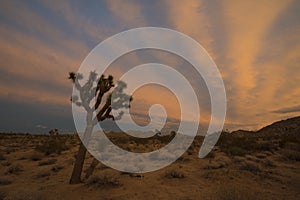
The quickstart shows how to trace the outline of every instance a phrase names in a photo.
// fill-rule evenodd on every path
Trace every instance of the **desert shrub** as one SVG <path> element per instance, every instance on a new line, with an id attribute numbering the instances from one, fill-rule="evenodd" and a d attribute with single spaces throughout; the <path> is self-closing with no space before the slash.
<path id="1" fill-rule="evenodd" d="M 42 159 L 43 156 L 39 153 L 35 153 L 30 156 L 30 160 L 34 161 L 38 161 Z"/>
<path id="2" fill-rule="evenodd" d="M 13 182 L 7 179 L 0 179 L 0 185 L 8 185 L 12 183 Z"/>
<path id="3" fill-rule="evenodd" d="M 138 178 L 142 178 L 145 176 L 143 174 L 129 173 L 127 171 L 127 175 L 128 173 L 130 177 Z"/>
<path id="4" fill-rule="evenodd" d="M 183 155 L 182 156 L 178 158 L 176 162 L 186 162 L 192 160 L 188 157 Z"/>
<path id="5" fill-rule="evenodd" d="M 39 164 L 39 166 L 50 165 L 55 164 L 57 161 L 57 159 L 53 158 L 51 159 L 47 159 L 49 160 L 39 162 L 38 166 Z"/>
<path id="6" fill-rule="evenodd" d="M 6 159 L 3 153 L 1 151 L 0 153 L 0 161 L 5 160 Z"/>
<path id="7" fill-rule="evenodd" d="M 117 187 L 121 185 L 120 181 L 119 180 L 116 176 L 112 176 L 107 174 L 103 174 L 105 175 L 97 176 L 95 175 L 90 177 L 87 182 L 86 185 L 89 186 L 94 186 L 98 187 L 107 186 Z"/>
<path id="8" fill-rule="evenodd" d="M 25 156 L 21 156 L 18 160 L 26 160 L 27 158 Z"/>
<path id="9" fill-rule="evenodd" d="M 269 151 L 273 151 L 278 149 L 278 144 L 275 143 L 270 141 L 266 142 L 259 141 L 259 139 L 255 137 L 248 135 L 240 136 L 232 135 L 228 133 L 221 134 L 221 135 L 217 145 L 220 146 L 221 150 L 226 153 L 233 156 L 243 156 L 246 154 L 254 152 Z"/>
<path id="10" fill-rule="evenodd" d="M 215 152 L 213 150 L 211 151 L 207 154 L 205 158 L 211 159 L 215 158 Z"/>
<path id="11" fill-rule="evenodd" d="M 218 169 L 223 168 L 227 166 L 227 163 L 226 162 L 216 161 L 218 162 L 215 161 L 211 163 L 210 164 L 203 167 L 203 169 Z"/>
<path id="12" fill-rule="evenodd" d="M 189 155 L 193 155 L 195 152 L 195 148 L 194 150 L 193 146 L 190 146 L 187 151 L 188 156 Z"/>
<path id="13" fill-rule="evenodd" d="M 172 170 L 170 170 L 165 173 L 165 177 L 168 178 L 176 178 L 180 179 L 185 177 L 183 173 L 178 171 L 174 169 Z"/>
<path id="14" fill-rule="evenodd" d="M 16 151 L 16 149 L 12 147 L 8 147 L 3 151 L 7 154 L 9 154 Z"/>
<path id="15" fill-rule="evenodd" d="M 243 187 L 229 184 L 226 183 L 217 187 L 216 188 L 211 196 L 211 199 L 222 200 L 247 200 L 258 199 L 256 195 L 252 192 Z"/>
<path id="16" fill-rule="evenodd" d="M 63 168 L 64 170 L 64 166 L 61 165 L 57 165 L 51 168 L 53 169 L 50 169 L 54 172 L 58 172 L 62 170 Z"/>
<path id="17" fill-rule="evenodd" d="M 275 165 L 273 161 L 272 163 L 272 161 L 268 159 L 265 159 L 260 162 L 266 167 L 276 167 L 276 165 Z"/>
<path id="18" fill-rule="evenodd" d="M 1 162 L 1 165 L 4 166 L 10 166 L 11 164 L 11 162 L 9 161 L 4 161 L 6 162 Z"/>
<path id="19" fill-rule="evenodd" d="M 259 159 L 264 159 L 269 155 L 262 153 L 258 153 L 254 155 L 256 156 L 255 157 Z"/>
<path id="20" fill-rule="evenodd" d="M 243 156 L 248 153 L 247 152 L 245 149 L 244 149 L 240 147 L 236 146 L 231 146 L 227 148 L 226 152 L 231 155 L 234 156 Z"/>
<path id="21" fill-rule="evenodd" d="M 53 153 L 60 154 L 61 154 L 62 151 L 67 150 L 69 149 L 66 144 L 66 139 L 63 138 L 58 136 L 59 137 L 54 137 L 50 136 L 49 139 L 45 140 L 43 140 L 42 144 L 40 144 L 36 146 L 36 150 L 40 152 L 45 153 L 45 155 L 49 155 Z"/>
<path id="22" fill-rule="evenodd" d="M 284 147 L 288 149 L 294 150 L 300 152 L 300 144 L 296 143 L 295 143 L 290 142 L 286 143 Z"/>
<path id="23" fill-rule="evenodd" d="M 242 156 L 249 152 L 253 151 L 255 149 L 256 145 L 256 140 L 253 138 L 248 137 L 244 136 L 245 137 L 239 137 L 231 135 L 229 134 L 231 133 L 224 133 L 226 134 L 221 134 L 220 138 L 217 143 L 217 145 L 222 149 L 220 150 L 230 155 Z"/>
<path id="24" fill-rule="evenodd" d="M 19 174 L 22 170 L 23 172 L 23 167 L 22 166 L 18 164 L 19 165 L 14 165 L 9 168 L 6 173 L 7 174 Z"/>
<path id="25" fill-rule="evenodd" d="M 0 200 L 2 200 L 6 199 L 7 195 L 6 192 L 2 191 L 0 191 Z"/>
<path id="26" fill-rule="evenodd" d="M 300 141 L 299 137 L 298 137 L 295 135 L 287 135 L 287 136 L 280 138 L 279 145 L 281 148 L 287 147 L 286 146 L 286 144 L 290 143 L 294 143 L 300 145 Z"/>
<path id="27" fill-rule="evenodd" d="M 39 179 L 40 178 L 49 177 L 50 176 L 50 172 L 40 172 L 34 177 Z"/>
<path id="28" fill-rule="evenodd" d="M 240 165 L 240 170 L 244 170 L 249 171 L 255 173 L 257 173 L 261 171 L 261 170 L 260 166 L 256 163 L 255 162 L 245 161 L 244 164 L 243 162 L 241 167 Z"/>
<path id="29" fill-rule="evenodd" d="M 74 146 L 78 144 L 78 140 L 71 138 L 69 142 L 70 145 Z"/>
<path id="30" fill-rule="evenodd" d="M 254 147 L 253 149 L 257 151 L 275 151 L 273 150 L 277 149 L 278 144 L 277 146 L 273 143 L 269 141 L 270 142 L 265 142 L 257 143 Z"/>
<path id="31" fill-rule="evenodd" d="M 209 170 L 210 171 L 205 171 L 201 176 L 202 178 L 207 179 L 213 179 L 216 175 L 214 172 Z"/>
<path id="32" fill-rule="evenodd" d="M 294 150 L 288 149 L 284 149 L 282 152 L 282 156 L 285 158 L 283 159 L 295 161 L 300 161 L 300 152 Z"/>

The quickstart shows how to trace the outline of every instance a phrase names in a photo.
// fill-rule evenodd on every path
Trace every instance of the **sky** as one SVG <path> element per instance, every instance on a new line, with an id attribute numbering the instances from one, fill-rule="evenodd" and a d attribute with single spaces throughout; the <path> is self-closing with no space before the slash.
<path id="1" fill-rule="evenodd" d="M 300 66 L 300 2 L 296 0 L 272 0 L 250 1 L 246 0 L 236 1 L 232 0 L 218 1 L 214 0 L 182 1 L 162 0 L 158 1 L 123 1 L 119 0 L 109 1 L 35 1 L 31 0 L 25 1 L 2 0 L 0 4 L 0 114 L 0 132 L 21 132 L 46 133 L 53 128 L 57 128 L 62 132 L 74 132 L 74 126 L 70 98 L 72 91 L 72 83 L 67 78 L 70 71 L 76 72 L 89 52 L 102 41 L 119 32 L 140 27 L 162 27 L 179 31 L 191 37 L 203 46 L 218 66 L 224 82 L 227 98 L 227 111 L 224 129 L 234 130 L 239 129 L 256 130 L 275 121 L 300 115 Z M 173 54 L 156 50 L 146 50 L 127 54 L 114 62 L 107 71 L 107 74 L 113 74 L 116 80 L 126 71 L 139 64 L 154 62 L 170 65 L 188 78 L 196 92 L 201 110 L 201 123 L 205 124 L 209 123 L 210 109 L 209 95 L 201 76 L 196 75 L 189 63 Z M 169 89 L 156 86 L 144 86 L 135 92 L 132 106 L 133 120 L 147 122 L 147 113 L 152 104 L 159 103 L 164 106 L 171 120 L 177 119 L 180 114 L 179 103 Z M 141 74 L 140 78 L 146 77 L 148 74 Z"/>

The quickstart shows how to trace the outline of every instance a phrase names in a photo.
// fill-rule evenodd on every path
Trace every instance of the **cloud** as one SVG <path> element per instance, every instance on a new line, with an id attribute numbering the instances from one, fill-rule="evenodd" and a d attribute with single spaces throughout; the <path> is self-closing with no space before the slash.
<path id="1" fill-rule="evenodd" d="M 67 79 L 67 73 L 74 70 L 80 66 L 80 62 L 88 51 L 87 46 L 84 41 L 71 37 L 55 23 L 36 11 L 34 8 L 22 2 L 6 1 L 3 5 L 1 15 L 14 23 L 2 23 L 0 30 L 0 57 L 2 61 L 0 65 L 1 79 L 1 88 L 0 93 L 3 98 L 12 98 L 16 100 L 21 99 L 27 102 L 34 102 L 39 101 L 44 103 L 53 104 L 57 103 L 67 105 L 71 91 L 72 85 Z M 23 10 L 15 9 L 21 6 Z"/>
<path id="2" fill-rule="evenodd" d="M 146 22 L 143 16 L 142 7 L 142 5 L 138 2 L 140 1 L 126 1 L 126 3 L 121 0 L 109 1 L 110 0 L 106 1 L 108 8 L 115 18 L 117 18 L 118 22 L 122 22 L 125 26 L 133 26 L 137 27 L 142 26 L 146 26 Z"/>
<path id="3" fill-rule="evenodd" d="M 71 90 L 71 83 L 68 82 L 67 77 L 68 71 L 72 71 L 76 65 L 76 60 L 73 60 L 69 57 L 61 55 L 59 51 L 48 47 L 42 42 L 34 38 L 22 35 L 12 29 L 6 29 L 0 28 L 1 37 L 0 42 L 1 47 L 0 52 L 0 57 L 2 61 L 0 65 L 1 79 L 1 88 L 0 92 L 2 96 L 21 97 L 30 100 L 49 99 L 48 103 L 63 102 L 62 97 L 65 99 L 68 95 L 67 91 Z M 56 89 L 51 91 L 52 87 Z"/>
<path id="4" fill-rule="evenodd" d="M 214 59 L 220 70 L 224 79 L 228 100 L 227 124 L 237 127 L 246 124 L 249 128 L 265 125 L 282 117 L 298 114 L 298 99 L 300 99 L 300 70 L 299 66 L 300 58 L 300 34 L 299 13 L 300 3 L 296 1 L 236 1 L 176 1 L 167 0 L 157 3 L 150 3 L 142 1 L 129 1 L 125 3 L 118 1 L 111 1 L 86 3 L 84 9 L 80 2 L 68 1 L 42 1 L 35 4 L 18 1 L 6 1 L 1 3 L 0 52 L 0 93 L 2 99 L 10 99 L 15 102 L 40 103 L 44 105 L 53 105 L 68 106 L 72 85 L 66 78 L 68 71 L 76 71 L 81 62 L 92 47 L 102 40 L 125 29 L 142 26 L 153 25 L 170 28 L 180 31 L 192 37 L 204 47 Z M 145 54 L 136 52 L 125 55 L 125 58 L 115 62 L 107 72 L 113 74 L 117 78 L 133 66 L 153 61 L 166 64 L 175 68 L 187 77 L 196 90 L 201 106 L 201 120 L 208 124 L 210 106 L 209 97 L 205 85 L 186 62 L 164 52 L 145 51 Z M 147 94 L 141 90 L 135 96 L 136 108 L 133 113 L 148 114 L 147 106 L 159 102 L 165 105 L 170 117 L 177 118 L 179 109 L 172 95 L 165 91 L 149 86 Z M 119 43 L 111 48 L 124 48 Z M 151 95 L 160 92 L 161 98 Z M 143 73 L 140 78 L 148 75 Z M 200 56 L 195 54 L 195 58 Z M 173 103 L 167 101 L 171 99 Z"/>
<path id="5" fill-rule="evenodd" d="M 204 12 L 204 9 L 200 9 L 204 6 L 204 1 L 195 0 L 185 1 L 175 1 L 165 0 L 163 2 L 165 10 L 168 18 L 172 25 L 171 26 L 176 30 L 184 33 L 191 37 L 197 41 L 202 45 L 203 45 L 205 49 L 209 49 L 209 53 L 210 51 L 212 39 L 209 33 L 209 29 L 210 25 Z"/>
<path id="6" fill-rule="evenodd" d="M 278 1 L 274 2 L 264 1 L 260 2 L 261 3 L 240 1 L 216 2 L 194 1 L 182 2 L 164 1 L 163 5 L 167 18 L 162 21 L 169 22 L 167 26 L 184 33 L 192 37 L 205 47 L 217 63 L 223 76 L 228 98 L 228 112 L 227 116 L 228 120 L 236 124 L 246 124 L 249 126 L 259 126 L 269 123 L 278 118 L 275 116 L 271 116 L 268 110 L 276 108 L 283 104 L 287 98 L 296 99 L 299 94 L 299 88 L 295 85 L 299 77 L 296 69 L 292 70 L 291 63 L 297 63 L 299 49 L 295 45 L 291 48 L 289 44 L 293 44 L 297 40 L 298 30 L 294 35 L 289 32 L 284 33 L 281 38 L 276 38 L 274 34 L 281 31 L 276 24 L 281 20 L 287 25 L 281 30 L 288 30 L 292 27 L 298 26 L 297 20 L 291 20 L 286 18 L 285 15 L 293 16 L 296 19 L 298 15 L 296 11 L 290 12 L 289 7 L 295 7 L 294 2 L 290 1 Z M 151 55 L 154 60 L 167 63 L 179 70 L 186 71 L 185 75 L 190 78 L 191 83 L 198 83 L 199 77 L 195 77 L 193 72 L 177 59 L 160 52 L 152 52 Z M 201 92 L 202 104 L 201 110 L 206 112 L 205 117 L 200 118 L 207 123 L 210 104 L 206 102 L 207 98 L 203 98 L 203 92 Z M 281 50 L 279 56 L 266 58 L 267 55 L 275 49 Z M 275 47 L 265 41 L 270 41 L 274 44 L 283 39 L 292 41 L 290 42 L 282 42 Z M 282 95 L 276 94 L 280 87 L 283 93 L 289 91 L 289 95 Z M 293 77 L 292 79 L 286 79 L 287 75 Z M 262 124 L 255 124 L 259 120 Z M 263 57 L 263 62 L 259 59 Z M 250 123 L 245 123 L 245 121 L 250 121 Z M 288 65 L 288 68 L 282 67 Z"/>
<path id="7" fill-rule="evenodd" d="M 256 77 L 259 72 L 259 67 L 254 65 L 255 60 L 260 50 L 263 41 L 270 28 L 281 12 L 285 10 L 288 5 L 289 5 L 290 1 L 278 1 L 274 2 L 266 1 L 262 1 L 259 3 L 252 1 L 228 1 L 223 3 L 223 11 L 225 14 L 224 22 L 226 27 L 226 34 L 228 38 L 226 61 L 227 74 L 233 74 L 229 78 L 231 79 L 230 84 L 235 93 L 235 98 L 239 103 L 235 104 L 240 113 L 242 111 L 247 111 L 252 109 L 248 102 L 256 99 L 251 95 L 251 90 L 257 86 L 258 82 L 256 81 Z"/>
<path id="8" fill-rule="evenodd" d="M 41 125 L 36 125 L 36 128 L 43 129 L 47 129 L 47 126 Z"/>
<path id="9" fill-rule="evenodd" d="M 296 105 L 298 106 L 287 107 L 272 111 L 273 113 L 284 114 L 289 113 L 300 112 L 300 105 Z"/>
<path id="10" fill-rule="evenodd" d="M 295 84 L 299 78 L 295 64 L 299 57 L 296 52 L 299 52 L 296 41 L 299 41 L 296 36 L 298 33 L 297 28 L 299 25 L 296 20 L 299 16 L 296 10 L 299 9 L 299 3 L 291 1 L 281 1 L 271 2 L 267 1 L 257 2 L 233 1 L 219 2 L 209 1 L 202 4 L 199 10 L 204 14 L 208 30 L 203 30 L 208 32 L 211 36 L 211 41 L 208 50 L 214 59 L 222 74 L 227 92 L 227 120 L 237 124 L 256 124 L 257 120 L 261 122 L 256 126 L 262 126 L 279 118 L 269 113 L 269 109 L 275 109 L 286 103 L 291 104 L 299 95 L 299 88 Z M 280 50 L 277 55 L 270 56 L 274 50 Z M 280 37 L 276 37 L 277 33 L 285 31 Z M 294 55 L 293 59 L 288 55 Z M 281 26 L 277 25 L 279 21 Z M 286 77 L 292 77 L 288 80 Z"/>
<path id="11" fill-rule="evenodd" d="M 82 11 L 82 5 L 78 4 L 78 2 L 66 1 L 55 0 L 51 1 L 43 0 L 42 2 L 45 7 L 51 11 L 59 15 L 71 29 L 78 35 L 84 35 L 86 39 L 92 40 L 96 44 L 102 40 L 112 35 L 115 31 L 115 29 L 111 27 L 106 25 L 103 21 L 105 21 L 105 18 L 100 12 L 96 13 L 90 8 L 97 7 L 103 7 L 104 5 L 99 2 L 95 5 L 91 4 L 91 2 L 84 2 L 84 5 L 87 12 L 89 12 L 89 15 L 85 15 L 86 13 Z M 95 21 L 93 19 L 95 16 L 104 18 L 103 20 L 99 20 Z"/>

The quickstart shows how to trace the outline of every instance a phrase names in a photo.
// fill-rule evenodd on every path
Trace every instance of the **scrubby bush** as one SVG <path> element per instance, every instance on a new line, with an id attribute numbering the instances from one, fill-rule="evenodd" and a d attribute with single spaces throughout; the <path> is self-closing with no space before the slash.
<path id="1" fill-rule="evenodd" d="M 57 165 L 51 168 L 53 169 L 50 169 L 54 172 L 58 172 L 62 170 L 63 168 L 64 170 L 64 166 L 61 165 Z"/>
<path id="2" fill-rule="evenodd" d="M 278 144 L 275 143 L 271 141 L 267 141 L 269 142 L 259 142 L 254 145 L 253 148 L 254 151 L 268 151 L 273 152 L 273 151 L 278 149 Z"/>
<path id="3" fill-rule="evenodd" d="M 15 165 L 11 166 L 7 171 L 6 174 L 19 174 L 22 170 L 23 172 L 23 167 L 20 165 Z"/>
<path id="4" fill-rule="evenodd" d="M 224 133 L 223 135 L 222 133 L 217 143 L 221 150 L 229 155 L 236 156 L 243 156 L 249 153 L 265 151 L 268 151 L 273 152 L 273 151 L 278 149 L 278 141 L 277 143 L 273 141 L 264 142 L 259 140 L 259 138 L 258 138 L 253 135 L 242 135 L 240 136 L 232 135 L 229 133 Z"/>
<path id="5" fill-rule="evenodd" d="M 298 137 L 295 135 L 290 135 L 280 138 L 279 145 L 281 148 L 287 147 L 285 146 L 290 143 L 297 144 L 298 146 L 300 145 L 300 141 L 299 137 Z"/>
<path id="6" fill-rule="evenodd" d="M 172 170 L 170 170 L 165 173 L 165 177 L 168 178 L 176 178 L 180 179 L 185 177 L 183 173 L 174 169 Z"/>
<path id="7" fill-rule="evenodd" d="M 221 149 L 224 152 L 230 155 L 235 156 L 244 156 L 249 150 L 253 151 L 254 147 L 256 142 L 252 139 L 244 137 L 238 137 L 231 135 L 229 134 L 231 133 L 223 133 L 225 134 L 221 134 L 217 144 Z"/>
<path id="8" fill-rule="evenodd" d="M 0 191 L 0 199 L 2 200 L 3 199 L 4 200 L 7 196 L 6 192 L 2 191 Z"/>
<path id="9" fill-rule="evenodd" d="M 57 161 L 57 159 L 53 158 L 51 159 L 47 159 L 49 160 L 39 162 L 38 166 L 39 164 L 39 166 L 50 165 L 55 164 Z"/>
<path id="10" fill-rule="evenodd" d="M 16 151 L 16 149 L 12 147 L 8 147 L 3 151 L 7 154 L 9 154 Z"/>
<path id="11" fill-rule="evenodd" d="M 211 151 L 207 154 L 205 158 L 211 159 L 215 158 L 215 152 L 213 150 Z"/>
<path id="12" fill-rule="evenodd" d="M 43 156 L 39 153 L 35 153 L 31 155 L 30 158 L 32 161 L 37 161 L 41 160 Z"/>
<path id="13" fill-rule="evenodd" d="M 13 182 L 7 179 L 0 179 L 0 185 L 8 185 L 12 183 Z M 1 199 L 1 198 L 0 197 L 0 199 Z"/>
<path id="14" fill-rule="evenodd" d="M 245 161 L 240 168 L 240 170 L 244 170 L 249 171 L 255 173 L 257 173 L 261 171 L 261 166 L 260 168 L 259 164 L 255 163 L 256 162 Z"/>
<path id="15" fill-rule="evenodd" d="M 45 155 L 49 155 L 53 153 L 60 154 L 61 154 L 62 151 L 67 150 L 69 149 L 67 145 L 66 144 L 67 137 L 59 136 L 58 132 L 57 131 L 54 135 L 51 131 L 49 132 L 50 136 L 49 135 L 48 139 L 42 141 L 42 143 L 36 146 L 36 150 L 40 152 L 45 153 Z"/>
<path id="16" fill-rule="evenodd" d="M 86 185 L 89 186 L 94 186 L 98 187 L 107 186 L 117 187 L 121 185 L 120 181 L 119 180 L 116 176 L 113 176 L 106 174 L 99 176 L 91 176 L 88 180 Z"/>
<path id="17" fill-rule="evenodd" d="M 1 165 L 4 166 L 10 166 L 11 164 L 11 162 L 9 161 L 8 161 L 1 162 Z"/>
<path id="18" fill-rule="evenodd" d="M 0 161 L 5 160 L 6 159 L 3 153 L 1 151 L 0 153 Z"/>
<path id="19" fill-rule="evenodd" d="M 233 156 L 243 156 L 248 153 L 247 152 L 245 149 L 244 149 L 240 147 L 236 146 L 230 146 L 226 151 L 227 153 Z"/>
<path id="20" fill-rule="evenodd" d="M 50 172 L 40 172 L 34 177 L 39 179 L 40 178 L 50 177 L 49 176 L 51 175 Z"/>
<path id="21" fill-rule="evenodd" d="M 284 158 L 285 159 L 293 161 L 300 161 L 300 152 L 294 150 L 288 149 L 284 149 L 282 152 L 282 154 Z"/>

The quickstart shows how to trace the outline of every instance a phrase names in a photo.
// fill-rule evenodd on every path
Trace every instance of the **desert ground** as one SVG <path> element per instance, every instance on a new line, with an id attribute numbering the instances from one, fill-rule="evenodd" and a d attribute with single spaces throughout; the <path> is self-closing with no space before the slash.
<path id="1" fill-rule="evenodd" d="M 300 199 L 300 117 L 290 119 L 278 122 L 254 132 L 250 131 L 235 131 L 230 133 L 224 132 L 211 153 L 204 160 L 197 157 L 203 138 L 197 136 L 194 142 L 185 154 L 172 164 L 167 167 L 157 171 L 143 174 L 132 174 L 117 171 L 99 163 L 93 175 L 87 179 L 83 179 L 82 183 L 74 185 L 69 185 L 69 180 L 80 141 L 76 135 L 61 135 L 54 139 L 47 135 L 15 134 L 0 134 L 0 199 L 110 199 Z M 110 133 L 109 137 L 120 146 L 131 151 L 139 150 L 144 148 L 153 149 L 168 142 L 166 139 L 153 138 L 141 144 L 121 134 Z M 84 169 L 88 167 L 94 158 L 88 154 L 86 158 Z"/>

